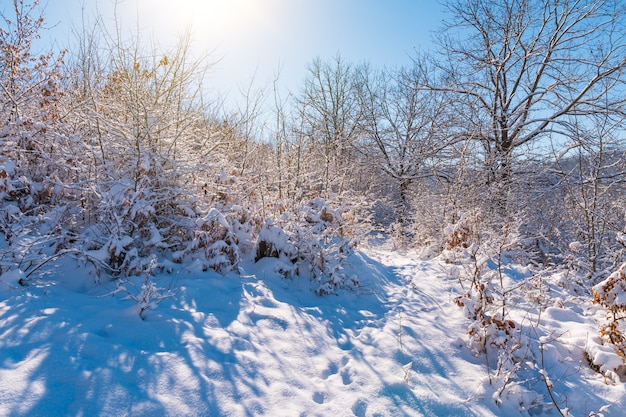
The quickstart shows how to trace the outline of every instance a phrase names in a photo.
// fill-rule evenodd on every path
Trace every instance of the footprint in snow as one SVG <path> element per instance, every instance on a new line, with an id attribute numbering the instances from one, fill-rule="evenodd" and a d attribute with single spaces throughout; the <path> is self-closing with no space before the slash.
<path id="1" fill-rule="evenodd" d="M 368 405 L 368 403 L 367 399 L 363 398 L 359 398 L 354 404 L 351 409 L 355 416 L 358 417 L 365 417 Z"/>
<path id="2" fill-rule="evenodd" d="M 345 335 L 340 336 L 337 341 L 337 346 L 341 349 L 345 351 L 351 350 L 353 347 L 353 345 L 348 335 L 344 334 Z"/>
<path id="3" fill-rule="evenodd" d="M 314 392 L 312 399 L 317 403 L 319 404 L 323 404 L 325 399 L 325 394 L 324 392 L 316 391 L 318 392 Z"/>
<path id="4" fill-rule="evenodd" d="M 341 373 L 342 381 L 344 385 L 348 385 L 352 383 L 352 377 L 350 373 L 350 369 L 348 368 L 346 368 L 341 371 Z"/>
<path id="5" fill-rule="evenodd" d="M 326 369 L 322 373 L 322 378 L 327 379 L 331 376 L 339 373 L 339 367 L 345 367 L 348 363 L 350 359 L 348 356 L 344 356 L 341 360 L 339 364 L 335 362 L 329 362 Z M 341 373 L 342 380 L 345 386 L 352 382 L 351 377 L 349 373 L 349 369 L 343 369 Z"/>
<path id="6" fill-rule="evenodd" d="M 323 379 L 328 379 L 330 376 L 338 373 L 339 369 L 336 363 L 332 362 L 330 362 L 327 367 L 322 373 L 322 374 Z"/>

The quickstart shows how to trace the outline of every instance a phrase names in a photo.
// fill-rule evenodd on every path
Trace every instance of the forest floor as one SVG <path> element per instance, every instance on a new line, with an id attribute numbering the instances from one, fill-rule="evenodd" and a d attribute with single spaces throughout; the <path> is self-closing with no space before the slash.
<path id="1" fill-rule="evenodd" d="M 490 358 L 472 353 L 467 344 L 468 318 L 454 301 L 463 291 L 453 266 L 437 258 L 426 260 L 414 252 L 400 252 L 382 246 L 365 248 L 350 258 L 348 269 L 359 277 L 359 288 L 317 297 L 305 279 L 285 279 L 277 272 L 274 258 L 241 265 L 242 273 L 225 275 L 194 270 L 193 265 L 182 265 L 154 277 L 154 284 L 175 294 L 139 317 L 137 303 L 116 292 L 113 282 L 96 284 L 91 270 L 71 260 L 59 261 L 51 275 L 37 285 L 19 286 L 11 275 L 0 277 L 0 416 L 458 416 L 560 415 L 551 395 L 564 416 L 618 415 L 626 409 L 626 384 L 610 380 L 591 369 L 584 350 L 596 339 L 603 312 L 591 303 L 589 295 L 571 295 L 558 285 L 561 276 L 546 285 L 547 306 L 541 310 L 528 298 L 513 299 L 510 317 L 525 336 L 523 367 L 511 379 L 501 374 Z M 511 269 L 510 280 L 525 276 Z"/>

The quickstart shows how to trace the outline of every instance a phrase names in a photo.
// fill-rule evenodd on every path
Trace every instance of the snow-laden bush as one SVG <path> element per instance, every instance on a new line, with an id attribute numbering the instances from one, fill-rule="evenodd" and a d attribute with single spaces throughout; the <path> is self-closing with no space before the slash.
<path id="1" fill-rule="evenodd" d="M 475 355 L 484 357 L 490 384 L 498 387 L 493 399 L 499 404 L 510 390 L 521 383 L 524 377 L 520 376 L 528 364 L 535 362 L 528 337 L 522 332 L 522 326 L 512 318 L 511 314 L 515 307 L 514 299 L 521 296 L 521 288 L 525 287 L 528 279 L 515 264 L 520 237 L 516 229 L 512 224 L 497 225 L 483 220 L 478 216 L 462 217 L 458 223 L 446 230 L 445 241 L 446 250 L 441 255 L 446 262 L 455 264 L 451 268 L 457 272 L 463 293 L 454 300 L 458 306 L 463 308 L 465 316 L 468 320 L 467 329 L 467 346 Z"/>
<path id="2" fill-rule="evenodd" d="M 256 249 L 255 261 L 268 257 L 277 258 L 285 261 L 296 262 L 296 249 L 283 229 L 275 224 L 271 219 L 266 219 L 259 233 Z"/>
<path id="3" fill-rule="evenodd" d="M 81 235 L 84 249 L 92 251 L 94 256 L 107 263 L 116 276 L 127 276 L 134 275 L 145 269 L 151 256 L 155 255 L 160 258 L 169 258 L 173 252 L 182 250 L 188 242 L 193 239 L 194 221 L 196 214 L 194 202 L 182 188 L 174 187 L 162 190 L 149 178 L 144 178 L 137 183 L 130 179 L 114 181 L 98 185 L 90 197 L 91 201 L 97 207 L 89 214 L 97 220 Z"/>
<path id="4" fill-rule="evenodd" d="M 63 125 L 49 121 L 40 121 L 26 116 L 38 116 L 30 108 L 23 118 L 0 122 L 0 232 L 7 245 L 0 249 L 0 273 L 17 266 L 25 272 L 24 284 L 44 272 L 36 266 L 46 262 L 49 258 L 71 247 L 76 241 L 84 220 L 80 186 L 76 185 L 80 176 L 75 157 L 82 148 L 74 144 Z"/>
<path id="5" fill-rule="evenodd" d="M 254 240 L 258 232 L 260 220 L 243 207 L 239 206 L 232 206 L 229 212 L 224 213 L 213 207 L 204 217 L 196 218 L 192 233 L 192 239 L 185 243 L 185 248 L 173 253 L 173 261 L 181 263 L 185 260 L 199 262 L 203 270 L 212 269 L 224 275 L 232 271 L 237 271 L 242 257 L 251 253 L 254 246 Z"/>
<path id="6" fill-rule="evenodd" d="M 299 221 L 293 222 L 291 234 L 292 242 L 296 249 L 297 257 L 297 269 L 299 274 L 309 274 L 313 283 L 314 290 L 318 295 L 331 294 L 339 288 L 355 288 L 359 283 L 357 276 L 347 274 L 344 269 L 345 263 L 355 248 L 356 242 L 344 233 L 344 223 L 341 213 L 341 207 L 334 209 L 322 199 L 316 198 L 303 205 L 301 209 Z"/>
<path id="7" fill-rule="evenodd" d="M 249 209 L 240 204 L 236 204 L 224 208 L 225 217 L 232 230 L 232 232 L 238 242 L 237 246 L 240 252 L 241 256 L 246 257 L 250 256 L 254 253 L 259 233 L 263 224 L 262 216 L 254 213 Z"/>
<path id="8" fill-rule="evenodd" d="M 475 214 L 473 215 L 463 215 L 456 223 L 446 226 L 443 231 L 444 237 L 444 248 L 448 250 L 458 248 L 468 248 L 471 244 L 475 242 L 481 226 L 482 218 L 480 214 Z"/>
<path id="9" fill-rule="evenodd" d="M 21 283 L 27 286 L 30 279 L 39 278 L 50 272 L 39 268 L 51 259 L 67 253 L 67 249 L 73 245 L 76 239 L 76 231 L 72 229 L 77 213 L 71 206 L 42 206 L 36 211 L 29 210 L 25 213 L 21 211 L 17 202 L 4 200 L 0 212 L 0 274 L 18 268 L 24 272 L 24 278 Z"/>
<path id="10" fill-rule="evenodd" d="M 259 233 L 256 246 L 255 261 L 256 262 L 263 258 L 276 258 L 275 271 L 286 278 L 294 279 L 297 273 L 297 251 L 290 238 L 282 227 L 276 224 L 270 219 L 266 219 Z"/>
<path id="11" fill-rule="evenodd" d="M 237 236 L 234 232 L 232 226 L 223 214 L 216 209 L 211 209 L 205 217 L 196 220 L 196 227 L 194 231 L 194 238 L 187 248 L 185 252 L 201 260 L 206 268 L 211 268 L 220 273 L 225 274 L 237 268 L 240 260 L 239 240 Z"/>
<path id="12" fill-rule="evenodd" d="M 94 198 L 99 200 L 100 204 L 96 210 L 97 223 L 84 236 L 87 249 L 99 251 L 102 262 L 107 263 L 117 276 L 129 276 L 140 272 L 143 268 L 141 258 L 146 258 L 150 255 L 151 247 L 163 244 L 159 236 L 150 236 L 151 233 L 155 235 L 159 233 L 155 226 L 156 221 L 154 208 L 150 203 L 151 197 L 150 190 L 145 188 L 136 188 L 131 181 L 121 181 L 108 185 L 101 185 Z"/>
<path id="13" fill-rule="evenodd" d="M 585 354 L 589 365 L 594 371 L 604 375 L 607 381 L 611 381 L 615 383 L 626 382 L 626 365 L 623 357 L 617 349 L 612 344 L 604 344 L 603 340 L 596 338 L 590 338 L 585 347 Z"/>
<path id="14" fill-rule="evenodd" d="M 605 344 L 612 346 L 615 351 L 622 359 L 622 366 L 626 357 L 626 329 L 623 322 L 626 318 L 626 264 L 622 264 L 619 268 L 603 281 L 599 283 L 592 288 L 593 302 L 602 306 L 606 309 L 606 321 L 599 328 L 599 333 L 601 341 Z"/>
<path id="15" fill-rule="evenodd" d="M 334 293 L 338 288 L 353 288 L 359 285 L 358 278 L 345 272 L 345 265 L 349 257 L 353 252 L 356 245 L 356 240 L 346 234 L 347 225 L 342 216 L 343 207 L 332 208 L 330 204 L 320 198 L 316 198 L 301 205 L 292 217 L 285 215 L 282 220 L 284 228 L 279 227 L 272 222 L 266 222 L 261 231 L 257 242 L 256 259 L 267 257 L 276 257 L 293 264 L 293 270 L 285 271 L 286 275 L 308 276 L 311 280 L 313 289 L 317 294 L 322 295 Z"/>
<path id="16" fill-rule="evenodd" d="M 237 270 L 242 257 L 253 253 L 262 218 L 235 201 L 214 203 L 202 216 L 196 199 L 180 184 L 166 184 L 165 180 L 156 178 L 145 170 L 154 164 L 146 162 L 145 167 L 139 169 L 143 174 L 139 180 L 124 178 L 99 185 L 93 194 L 97 223 L 89 228 L 83 236 L 84 245 L 93 256 L 108 264 L 116 276 L 133 276 L 144 270 L 152 256 L 180 263 L 186 261 L 198 263 L 203 270 L 212 269 L 222 274 Z"/>
<path id="17" fill-rule="evenodd" d="M 469 323 L 467 332 L 468 336 L 468 346 L 476 356 L 482 354 L 490 358 L 497 358 L 496 362 L 488 365 L 494 367 L 499 375 L 514 370 L 522 358 L 518 351 L 522 346 L 519 325 L 503 316 L 501 311 L 494 305 L 495 298 L 494 293 L 496 292 L 488 280 L 481 280 L 465 294 L 456 298 L 455 303 L 462 308 Z"/>
<path id="18" fill-rule="evenodd" d="M 117 281 L 117 288 L 109 295 L 114 295 L 120 293 L 126 296 L 122 299 L 135 301 L 139 315 L 143 320 L 147 310 L 155 309 L 163 300 L 174 296 L 173 290 L 166 288 L 157 287 L 153 280 L 154 271 L 159 269 L 157 261 L 155 257 L 151 257 L 147 263 L 145 269 L 141 271 L 141 275 L 134 278 L 142 278 L 140 287 L 136 286 L 133 282 L 133 277 L 122 278 Z"/>

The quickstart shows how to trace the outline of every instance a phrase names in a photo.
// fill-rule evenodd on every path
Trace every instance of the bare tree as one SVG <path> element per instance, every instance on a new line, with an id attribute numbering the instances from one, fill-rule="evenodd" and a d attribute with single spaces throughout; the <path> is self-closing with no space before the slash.
<path id="1" fill-rule="evenodd" d="M 297 100 L 297 107 L 300 111 L 302 134 L 306 135 L 312 145 L 310 149 L 319 159 L 319 163 L 321 167 L 320 178 L 322 191 L 326 194 L 330 192 L 340 192 L 344 189 L 347 173 L 354 162 L 349 160 L 352 145 L 358 136 L 362 115 L 355 87 L 355 73 L 353 67 L 339 56 L 328 62 L 324 62 L 318 58 L 312 61 L 308 68 L 308 75 L 305 80 L 303 90 Z"/>
<path id="2" fill-rule="evenodd" d="M 626 49 L 624 25 L 624 3 L 616 0 L 456 0 L 446 3 L 452 17 L 439 37 L 441 52 L 434 61 L 442 76 L 437 80 L 429 80 L 428 88 L 446 94 L 463 119 L 458 132 L 463 137 L 481 142 L 488 183 L 497 185 L 501 195 L 499 203 L 506 209 L 506 198 L 512 174 L 512 164 L 524 145 L 540 141 L 550 134 L 569 135 L 570 116 L 575 115 L 580 119 L 601 112 L 620 112 L 624 102 L 623 85 L 626 66 Z"/>
<path id="3" fill-rule="evenodd" d="M 624 204 L 623 196 L 625 181 L 623 177 L 626 167 L 626 157 L 623 134 L 625 122 L 624 117 L 614 117 L 598 114 L 593 120 L 581 125 L 573 121 L 571 125 L 573 129 L 568 145 L 558 151 L 555 170 L 564 195 L 565 205 L 571 227 L 570 233 L 565 236 L 571 240 L 565 243 L 586 265 L 590 274 L 594 274 L 603 267 L 615 268 L 622 260 L 620 254 L 626 244 L 623 237 L 624 221 L 624 214 L 620 207 Z"/>
<path id="4" fill-rule="evenodd" d="M 367 147 L 370 158 L 394 183 L 400 202 L 401 218 L 406 217 L 410 204 L 410 197 L 413 183 L 421 179 L 448 174 L 433 162 L 443 156 L 444 150 L 454 139 L 446 135 L 445 125 L 449 124 L 448 115 L 449 108 L 442 95 L 423 88 L 425 82 L 421 67 L 415 66 L 396 70 L 385 70 L 373 75 L 370 71 L 363 71 L 360 81 L 360 96 L 364 117 L 364 128 L 366 140 L 371 146 Z"/>
<path id="5" fill-rule="evenodd" d="M 33 117 L 28 113 L 41 107 L 51 110 L 42 99 L 45 95 L 49 102 L 53 101 L 59 88 L 60 68 L 64 53 L 55 58 L 52 53 L 46 54 L 36 54 L 33 50 L 33 42 L 40 37 L 41 31 L 45 30 L 43 12 L 39 7 L 39 1 L 13 0 L 11 9 L 14 16 L 7 16 L 0 14 L 2 21 L 0 25 L 0 99 L 1 111 L 8 114 L 8 120 L 12 122 L 25 117 Z M 47 119 L 54 118 L 54 114 L 41 114 Z"/>

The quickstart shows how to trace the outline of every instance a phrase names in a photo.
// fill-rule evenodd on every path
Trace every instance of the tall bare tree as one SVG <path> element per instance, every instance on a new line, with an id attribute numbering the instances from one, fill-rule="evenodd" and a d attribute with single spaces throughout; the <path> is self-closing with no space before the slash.
<path id="1" fill-rule="evenodd" d="M 623 235 L 624 224 L 623 197 L 626 180 L 624 176 L 626 165 L 625 141 L 623 134 L 625 123 L 624 117 L 614 117 L 598 114 L 594 121 L 583 126 L 573 121 L 571 138 L 566 147 L 558 151 L 555 171 L 559 179 L 558 184 L 563 190 L 566 212 L 569 216 L 570 229 L 568 233 L 570 248 L 578 257 L 584 261 L 592 274 L 604 267 L 614 268 L 622 262 L 623 250 L 626 245 Z"/>
<path id="2" fill-rule="evenodd" d="M 501 199 L 499 203 L 505 207 L 515 159 L 525 145 L 540 141 L 549 134 L 569 135 L 571 116 L 576 115 L 577 121 L 600 112 L 623 112 L 626 59 L 625 4 L 618 0 L 453 0 L 446 3 L 451 16 L 439 38 L 441 52 L 434 61 L 442 76 L 437 80 L 429 80 L 428 88 L 446 94 L 463 118 L 459 130 L 461 136 L 481 143 L 488 184 L 497 184 Z"/>
<path id="3" fill-rule="evenodd" d="M 403 217 L 410 205 L 411 186 L 418 180 L 437 175 L 438 168 L 433 166 L 434 159 L 442 155 L 443 151 L 453 138 L 446 136 L 444 127 L 448 122 L 448 107 L 443 95 L 423 89 L 424 77 L 422 70 L 417 66 L 395 70 L 385 70 L 373 75 L 370 71 L 363 71 L 360 80 L 360 98 L 363 111 L 364 129 L 370 157 L 390 179 L 394 183 Z"/>
<path id="4" fill-rule="evenodd" d="M 303 90 L 297 100 L 297 107 L 300 111 L 302 131 L 309 139 L 312 145 L 311 149 L 319 159 L 321 168 L 320 179 L 323 193 L 342 191 L 350 167 L 353 162 L 348 159 L 352 146 L 358 135 L 362 116 L 355 85 L 355 71 L 352 65 L 338 56 L 326 63 L 319 58 L 314 59 L 307 69 L 309 73 L 305 79 Z"/>

